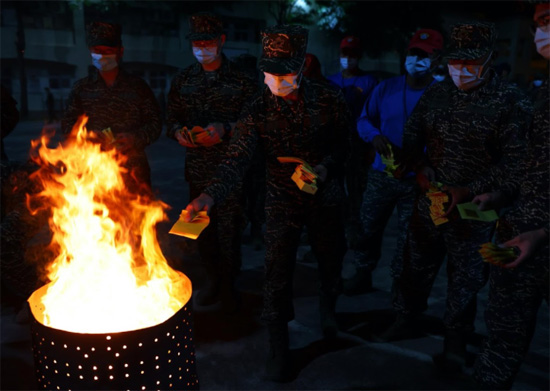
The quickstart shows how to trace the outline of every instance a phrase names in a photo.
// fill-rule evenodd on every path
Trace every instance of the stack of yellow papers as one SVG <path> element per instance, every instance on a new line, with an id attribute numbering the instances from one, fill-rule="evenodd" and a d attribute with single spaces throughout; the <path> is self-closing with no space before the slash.
<path id="1" fill-rule="evenodd" d="M 498 266 L 502 266 L 515 260 L 519 253 L 514 248 L 510 247 L 502 247 L 491 242 L 489 242 L 481 245 L 479 252 L 482 257 L 484 262 L 490 263 Z"/>
<path id="2" fill-rule="evenodd" d="M 188 211 L 183 209 L 178 220 L 174 225 L 169 232 L 171 234 L 182 236 L 192 239 L 197 239 L 201 233 L 208 225 L 210 220 L 208 216 L 206 211 L 201 211 L 196 214 L 188 223 L 185 219 L 188 215 Z"/>
<path id="3" fill-rule="evenodd" d="M 299 189 L 307 193 L 311 194 L 315 194 L 318 190 L 317 185 L 317 180 L 318 176 L 310 165 L 302 159 L 294 157 L 277 157 L 278 161 L 282 163 L 297 163 L 298 165 L 295 170 L 291 178 L 295 182 Z"/>
<path id="4" fill-rule="evenodd" d="M 392 146 L 391 148 L 391 144 L 386 144 L 390 151 L 390 155 L 388 159 L 384 155 L 380 155 L 381 157 L 382 163 L 386 165 L 385 166 L 384 172 L 390 177 L 395 178 L 398 171 L 399 167 L 398 163 L 396 166 Z"/>
<path id="5" fill-rule="evenodd" d="M 447 217 L 441 217 L 445 212 L 444 208 L 444 204 L 448 202 L 449 198 L 447 194 L 441 191 L 442 183 L 430 183 L 429 191 L 425 194 L 431 200 L 430 211 L 430 216 L 432 220 L 436 226 L 445 223 L 449 221 Z"/>
<path id="6" fill-rule="evenodd" d="M 498 216 L 495 210 L 491 210 L 483 211 L 479 210 L 478 205 L 471 202 L 467 203 L 459 204 L 456 204 L 462 219 L 469 219 L 473 220 L 490 222 L 498 219 Z"/>

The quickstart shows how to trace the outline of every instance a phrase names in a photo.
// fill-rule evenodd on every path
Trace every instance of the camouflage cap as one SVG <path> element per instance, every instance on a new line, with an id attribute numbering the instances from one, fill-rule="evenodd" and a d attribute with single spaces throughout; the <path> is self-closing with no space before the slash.
<path id="1" fill-rule="evenodd" d="M 294 25 L 279 25 L 267 28 L 261 32 L 262 46 L 262 53 L 258 65 L 260 70 L 265 72 L 279 74 L 286 74 L 298 71 L 304 63 L 308 39 L 308 30 L 300 26 Z"/>
<path id="2" fill-rule="evenodd" d="M 469 23 L 457 24 L 451 27 L 450 46 L 446 58 L 451 59 L 469 60 L 478 59 L 482 57 L 494 49 L 497 36 L 495 25 L 491 23 L 477 22 Z"/>
<path id="3" fill-rule="evenodd" d="M 97 46 L 107 46 L 114 47 L 122 45 L 121 36 L 121 27 L 119 24 L 115 24 L 104 22 L 96 22 L 89 23 L 87 27 L 86 41 L 88 47 Z"/>
<path id="4" fill-rule="evenodd" d="M 223 23 L 219 17 L 209 12 L 201 12 L 192 15 L 189 19 L 189 27 L 190 31 L 187 35 L 186 38 L 192 41 L 205 40 L 211 40 L 217 38 L 223 34 Z"/>

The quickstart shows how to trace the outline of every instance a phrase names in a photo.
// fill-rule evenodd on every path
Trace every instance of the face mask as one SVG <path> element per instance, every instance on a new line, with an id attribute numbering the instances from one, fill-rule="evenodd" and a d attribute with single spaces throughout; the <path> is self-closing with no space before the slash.
<path id="1" fill-rule="evenodd" d="M 454 83 L 458 88 L 462 90 L 467 91 L 479 85 L 483 82 L 484 78 L 480 77 L 483 69 L 491 57 L 491 55 L 489 55 L 486 61 L 481 65 L 448 64 L 449 73 Z"/>
<path id="2" fill-rule="evenodd" d="M 539 87 L 543 84 L 543 80 L 533 80 L 533 84 L 535 87 Z"/>
<path id="3" fill-rule="evenodd" d="M 269 88 L 274 95 L 282 97 L 287 96 L 295 90 L 299 88 L 298 78 L 300 74 L 299 72 L 297 75 L 281 76 L 276 76 L 269 73 L 264 72 L 265 77 L 264 82 Z"/>
<path id="4" fill-rule="evenodd" d="M 539 26 L 536 30 L 534 41 L 536 45 L 537 52 L 546 59 L 550 59 L 550 29 L 545 29 L 548 31 L 543 31 Z"/>
<path id="5" fill-rule="evenodd" d="M 213 62 L 217 57 L 218 52 L 218 48 L 219 47 L 216 46 L 212 47 L 194 47 L 192 48 L 193 52 L 193 54 L 200 64 L 209 64 Z"/>
<path id="6" fill-rule="evenodd" d="M 340 60 L 341 67 L 344 69 L 353 69 L 357 67 L 358 61 L 356 58 L 350 57 L 352 58 L 345 57 L 341 57 Z"/>
<path id="7" fill-rule="evenodd" d="M 444 79 L 445 81 L 446 76 L 444 75 L 438 74 L 434 74 L 432 75 L 435 80 L 439 82 L 443 81 Z"/>
<path id="8" fill-rule="evenodd" d="M 92 61 L 93 66 L 97 68 L 98 70 L 103 71 L 108 71 L 113 69 L 117 67 L 118 65 L 116 58 L 116 54 L 112 54 L 104 55 L 95 53 L 91 53 Z"/>
<path id="9" fill-rule="evenodd" d="M 413 77 L 422 76 L 428 73 L 430 69 L 431 63 L 430 58 L 425 58 L 418 60 L 418 56 L 406 56 L 405 67 L 408 74 Z"/>

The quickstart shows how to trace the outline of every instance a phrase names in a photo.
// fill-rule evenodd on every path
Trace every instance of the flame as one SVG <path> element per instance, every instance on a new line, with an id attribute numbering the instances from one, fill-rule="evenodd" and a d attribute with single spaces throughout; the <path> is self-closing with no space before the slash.
<path id="1" fill-rule="evenodd" d="M 40 164 L 40 168 L 33 176 L 42 183 L 44 191 L 32 198 L 33 204 L 38 203 L 51 209 L 52 215 L 49 221 L 52 237 L 50 245 L 57 256 L 48 267 L 49 284 L 46 294 L 42 297 L 43 319 L 37 319 L 47 326 L 72 332 L 87 333 L 101 333 L 127 331 L 148 327 L 164 322 L 185 305 L 191 295 L 191 283 L 185 275 L 169 267 L 156 238 L 156 224 L 165 219 L 166 203 L 130 193 L 124 186 L 122 174 L 127 170 L 121 166 L 126 158 L 112 149 L 103 151 L 95 133 L 86 131 L 87 116 L 81 116 L 67 140 L 54 149 L 47 148 L 50 137 L 43 135 L 40 141 L 33 141 L 33 147 L 36 151 L 34 160 Z"/>

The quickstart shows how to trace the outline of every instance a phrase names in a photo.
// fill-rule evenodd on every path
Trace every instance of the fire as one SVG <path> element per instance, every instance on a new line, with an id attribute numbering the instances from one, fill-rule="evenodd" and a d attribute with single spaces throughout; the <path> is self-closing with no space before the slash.
<path id="1" fill-rule="evenodd" d="M 102 333 L 126 331 L 149 327 L 163 322 L 184 306 L 191 296 L 191 283 L 185 275 L 169 267 L 156 238 L 156 224 L 166 218 L 164 211 L 168 206 L 160 201 L 130 193 L 125 187 L 121 175 L 126 171 L 121 165 L 127 159 L 114 150 L 102 150 L 94 133 L 86 131 L 87 116 L 79 119 L 67 141 L 52 150 L 46 146 L 50 140 L 46 135 L 32 144 L 38 155 L 34 158 L 41 166 L 33 176 L 42 183 L 44 190 L 31 200 L 51 209 L 49 225 L 52 232 L 51 246 L 57 256 L 48 267 L 49 284 L 46 294 L 42 297 L 43 313 L 42 323 L 50 327 L 78 333 Z"/>

